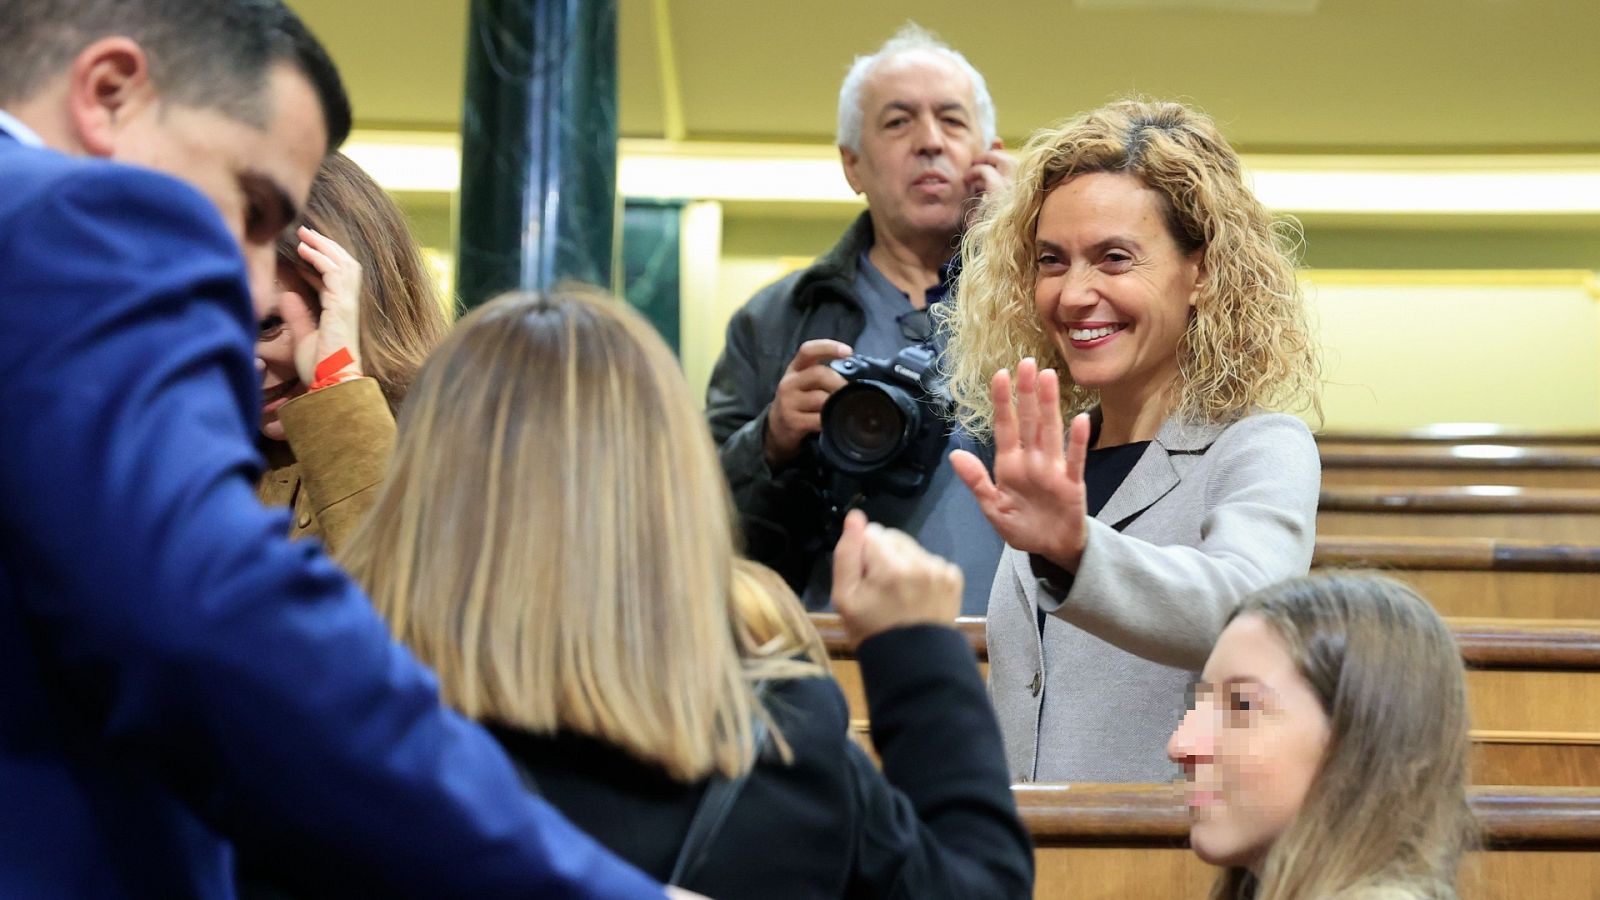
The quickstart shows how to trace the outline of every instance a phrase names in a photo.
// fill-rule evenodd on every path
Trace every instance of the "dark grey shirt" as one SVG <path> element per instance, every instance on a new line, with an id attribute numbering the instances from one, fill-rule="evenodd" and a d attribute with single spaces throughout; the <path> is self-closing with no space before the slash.
<path id="1" fill-rule="evenodd" d="M 992 449 L 957 428 L 949 437 L 941 463 L 923 493 L 907 499 L 886 494 L 871 495 L 860 505 L 872 521 L 900 529 L 915 537 L 924 548 L 955 563 L 964 574 L 963 615 L 985 615 L 992 582 L 1004 544 L 982 513 L 970 491 L 961 483 L 947 462 L 948 453 L 956 448 L 970 450 L 992 466 Z M 864 252 L 852 287 L 865 312 L 865 328 L 851 347 L 857 354 L 890 359 L 903 348 L 918 343 L 904 335 L 897 318 L 913 310 L 909 297 L 877 270 Z M 827 608 L 831 585 L 831 554 L 825 554 L 813 568 L 803 597 L 808 609 Z M 948 280 L 927 292 L 929 303 L 941 302 L 949 289 Z"/>

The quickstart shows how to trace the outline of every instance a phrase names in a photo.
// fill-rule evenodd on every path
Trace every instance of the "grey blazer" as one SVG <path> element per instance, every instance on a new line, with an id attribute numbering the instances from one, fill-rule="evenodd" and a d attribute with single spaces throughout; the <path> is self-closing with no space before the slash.
<path id="1" fill-rule="evenodd" d="M 988 607 L 989 688 L 1003 731 L 1010 770 L 1015 781 L 1148 782 L 1171 780 L 1179 771 L 1166 757 L 1165 744 L 1185 709 L 1185 693 L 1239 600 L 1254 589 L 1309 571 L 1321 474 L 1319 454 L 1307 426 L 1284 414 L 1255 414 L 1226 426 L 1185 426 L 1169 419 L 1089 527 L 1082 562 L 1068 590 L 1035 574 L 1028 555 L 1007 546 L 996 574 Z M 1041 640 L 1034 607 L 1049 613 Z"/>

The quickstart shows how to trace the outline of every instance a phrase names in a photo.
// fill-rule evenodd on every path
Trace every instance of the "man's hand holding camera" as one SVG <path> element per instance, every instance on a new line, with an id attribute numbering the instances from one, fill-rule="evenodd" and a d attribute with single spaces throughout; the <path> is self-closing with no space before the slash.
<path id="1" fill-rule="evenodd" d="M 775 396 L 769 408 L 763 453 L 769 468 L 776 470 L 795 458 L 799 453 L 805 438 L 821 431 L 821 411 L 829 396 L 846 384 L 845 378 L 828 366 L 833 360 L 849 357 L 853 352 L 850 345 L 831 339 L 815 339 L 803 343 L 781 379 Z"/>

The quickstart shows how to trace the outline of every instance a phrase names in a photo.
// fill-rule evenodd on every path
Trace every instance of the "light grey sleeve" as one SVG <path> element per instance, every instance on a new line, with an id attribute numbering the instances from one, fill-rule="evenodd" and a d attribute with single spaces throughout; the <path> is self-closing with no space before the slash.
<path id="1" fill-rule="evenodd" d="M 1284 414 L 1250 416 L 1227 429 L 1207 452 L 1203 468 L 1206 484 L 1204 508 L 1191 511 L 1202 518 L 1198 546 L 1159 545 L 1121 533 L 1091 518 L 1082 560 L 1065 598 L 1046 581 L 1040 584 L 1040 608 L 1122 649 L 1161 664 L 1194 670 L 1201 669 L 1229 615 L 1245 595 L 1268 584 L 1308 573 L 1314 548 L 1316 511 L 1320 487 L 1320 458 L 1313 438 L 1303 422 Z"/>

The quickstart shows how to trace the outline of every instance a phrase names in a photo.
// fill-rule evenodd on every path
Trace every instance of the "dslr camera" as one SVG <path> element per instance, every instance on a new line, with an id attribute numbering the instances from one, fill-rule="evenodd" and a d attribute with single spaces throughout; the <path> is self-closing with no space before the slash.
<path id="1" fill-rule="evenodd" d="M 848 382 L 830 396 L 822 409 L 818 453 L 823 468 L 853 484 L 860 492 L 879 490 L 902 497 L 912 496 L 923 490 L 941 461 L 955 404 L 935 367 L 936 351 L 930 346 L 911 346 L 889 359 L 857 355 L 831 362 L 830 366 Z"/>

